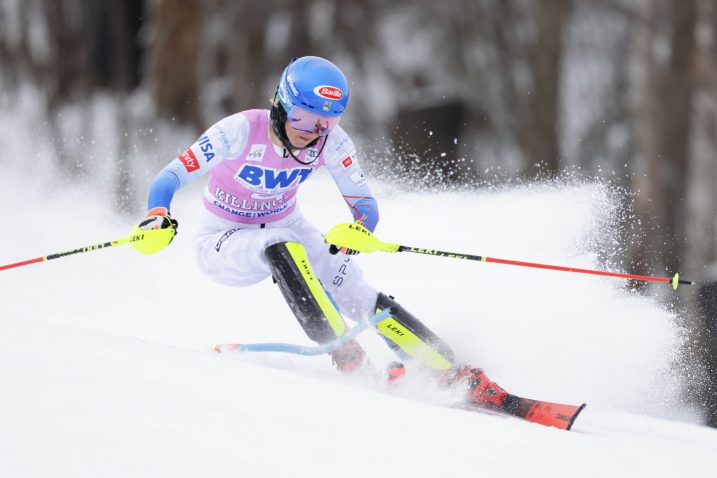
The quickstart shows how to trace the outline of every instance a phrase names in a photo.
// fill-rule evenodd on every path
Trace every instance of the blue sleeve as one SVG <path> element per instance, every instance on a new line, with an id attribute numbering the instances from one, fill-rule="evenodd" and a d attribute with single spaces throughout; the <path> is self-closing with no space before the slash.
<path id="1" fill-rule="evenodd" d="M 174 195 L 180 187 L 180 179 L 172 172 L 164 169 L 157 175 L 151 184 L 148 199 L 148 211 L 156 207 L 164 207 L 168 210 L 170 210 L 170 205 Z"/>
<path id="2" fill-rule="evenodd" d="M 186 150 L 163 168 L 156 176 L 151 184 L 148 199 L 148 211 L 157 207 L 163 207 L 169 210 L 174 195 L 179 189 L 192 183 L 206 174 L 228 157 L 237 158 L 247 145 L 250 127 L 247 117 L 242 111 L 223 119 L 213 125 L 196 141 Z"/>
<path id="3" fill-rule="evenodd" d="M 379 217 L 377 200 L 370 196 L 362 197 L 343 195 L 352 213 L 354 221 L 360 221 L 363 226 L 373 233 L 378 223 Z"/>
<path id="4" fill-rule="evenodd" d="M 369 188 L 365 177 L 356 157 L 356 149 L 354 144 L 342 128 L 338 125 L 328 138 L 323 152 L 324 164 L 336 184 L 352 214 L 354 221 L 358 221 L 372 232 L 376 229 L 379 219 L 378 205 Z"/>

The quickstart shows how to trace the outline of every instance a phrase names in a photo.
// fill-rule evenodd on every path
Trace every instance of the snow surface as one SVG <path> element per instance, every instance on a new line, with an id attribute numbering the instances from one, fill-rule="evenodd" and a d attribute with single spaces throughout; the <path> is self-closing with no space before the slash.
<path id="1" fill-rule="evenodd" d="M 450 343 L 463 361 L 482 367 L 502 386 L 522 396 L 567 403 L 589 403 L 570 433 L 513 419 L 445 407 L 451 399 L 426 383 L 412 366 L 403 384 L 390 388 L 337 375 L 326 356 L 308 358 L 280 354 L 217 356 L 210 351 L 214 343 L 276 341 L 309 344 L 271 280 L 249 289 L 232 289 L 210 282 L 195 268 L 190 239 L 200 205 L 200 184 L 178 194 L 172 210 L 180 222 L 179 236 L 168 250 L 146 258 L 123 246 L 0 272 L 0 475 L 8 477 L 180 477 L 211 476 L 285 477 L 564 476 L 714 476 L 717 430 L 703 427 L 684 404 L 680 391 L 688 376 L 676 356 L 682 340 L 676 317 L 653 300 L 624 290 L 614 279 L 405 254 L 359 255 L 365 274 L 375 286 L 392 295 Z M 497 257 L 588 267 L 603 267 L 598 258 L 619 252 L 615 224 L 620 214 L 610 189 L 600 185 L 527 185 L 481 193 L 407 193 L 373 181 L 383 214 L 377 237 L 389 242 Z M 47 175 L 34 181 L 19 161 L 6 161 L 0 174 L 0 215 L 2 222 L 0 265 L 125 236 L 134 222 L 108 213 L 106 193 L 88 187 L 66 188 Z M 329 177 L 318 173 L 299 194 L 304 213 L 323 231 L 349 217 Z M 378 366 L 392 358 L 371 331 L 359 336 Z"/>

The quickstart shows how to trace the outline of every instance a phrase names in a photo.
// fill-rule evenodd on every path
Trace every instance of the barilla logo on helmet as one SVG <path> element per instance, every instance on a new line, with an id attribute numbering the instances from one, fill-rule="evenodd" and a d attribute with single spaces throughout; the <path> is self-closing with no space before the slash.
<path id="1" fill-rule="evenodd" d="M 340 100 L 344 96 L 343 92 L 339 89 L 335 87 L 326 85 L 321 85 L 314 88 L 314 93 L 319 96 L 326 99 L 333 100 Z"/>

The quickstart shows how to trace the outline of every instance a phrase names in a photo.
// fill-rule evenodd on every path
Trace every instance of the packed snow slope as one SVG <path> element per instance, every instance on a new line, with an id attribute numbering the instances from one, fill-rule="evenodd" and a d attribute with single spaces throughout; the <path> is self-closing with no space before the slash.
<path id="1" fill-rule="evenodd" d="M 219 356 L 210 352 L 214 343 L 274 341 L 309 344 L 270 279 L 249 289 L 232 289 L 208 281 L 195 267 L 190 241 L 202 197 L 199 185 L 180 192 L 172 211 L 180 222 L 179 235 L 168 249 L 148 258 L 122 246 L 0 272 L 0 475 L 10 477 L 172 477 L 227 476 L 263 477 L 612 476 L 714 476 L 717 430 L 706 428 L 684 407 L 680 392 L 686 376 L 677 365 L 680 334 L 675 317 L 649 298 L 625 291 L 619 280 L 407 254 L 362 255 L 358 258 L 371 284 L 395 297 L 451 344 L 460 360 L 485 368 L 494 380 L 517 395 L 567 403 L 589 403 L 570 433 L 517 420 L 446 407 L 454 398 L 433 389 L 412 366 L 403 383 L 391 388 L 336 375 L 327 356 L 309 358 L 279 354 Z M 382 209 L 378 238 L 409 245 L 497 257 L 587 267 L 605 267 L 620 248 L 615 239 L 618 210 L 611 190 L 601 185 L 526 185 L 482 193 L 405 193 L 391 186 L 373 183 Z M 135 221 L 116 217 L 108 208 L 107 193 L 87 187 L 67 188 L 51 178 L 5 164 L 0 177 L 0 263 L 9 263 L 125 236 Z M 350 217 L 329 177 L 320 173 L 306 184 L 300 196 L 303 212 L 323 230 Z M 379 367 L 392 357 L 369 330 L 359 336 Z"/>

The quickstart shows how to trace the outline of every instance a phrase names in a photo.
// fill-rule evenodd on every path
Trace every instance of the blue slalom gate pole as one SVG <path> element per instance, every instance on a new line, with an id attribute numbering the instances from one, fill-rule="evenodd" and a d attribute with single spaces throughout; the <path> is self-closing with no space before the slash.
<path id="1" fill-rule="evenodd" d="M 294 344 L 279 343 L 229 344 L 219 344 L 214 347 L 214 351 L 218 353 L 233 352 L 278 352 L 309 356 L 319 355 L 329 353 L 343 346 L 344 345 L 370 326 L 374 326 L 383 319 L 388 318 L 391 314 L 391 309 L 388 308 L 370 317 L 359 322 L 345 334 L 325 344 L 314 346 L 305 346 Z"/>

